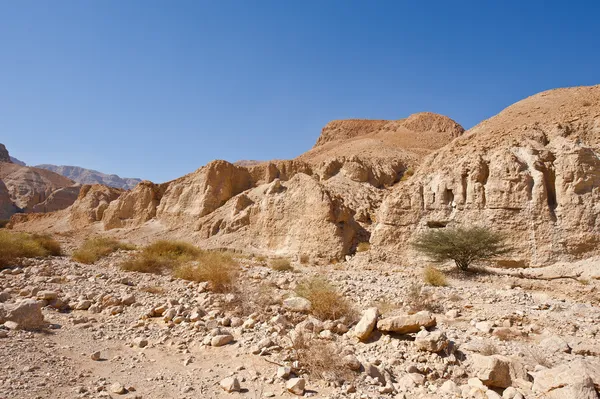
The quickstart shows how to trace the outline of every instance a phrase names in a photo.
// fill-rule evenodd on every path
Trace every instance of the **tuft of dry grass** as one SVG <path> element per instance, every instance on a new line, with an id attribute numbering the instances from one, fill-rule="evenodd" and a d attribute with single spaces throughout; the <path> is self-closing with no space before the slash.
<path id="1" fill-rule="evenodd" d="M 278 258 L 270 260 L 269 265 L 270 268 L 276 271 L 294 271 L 294 269 L 291 265 L 291 263 L 289 259 L 281 258 Z"/>
<path id="2" fill-rule="evenodd" d="M 337 383 L 340 385 L 345 382 L 352 383 L 356 377 L 356 373 L 349 369 L 339 351 L 333 343 L 321 340 L 307 338 L 303 333 L 297 333 L 293 339 L 291 348 L 301 368 L 307 373 L 315 378 Z"/>
<path id="3" fill-rule="evenodd" d="M 0 267 L 8 266 L 12 263 L 16 262 L 19 258 L 27 258 L 51 256 L 59 256 L 63 254 L 59 243 L 48 235 L 29 234 L 25 233 L 5 231 L 0 231 Z"/>
<path id="4" fill-rule="evenodd" d="M 400 305 L 385 298 L 380 300 L 375 301 L 370 304 L 370 307 L 376 307 L 381 315 L 385 315 L 391 313 L 396 310 L 400 308 Z"/>
<path id="5" fill-rule="evenodd" d="M 443 313 L 444 309 L 443 305 L 432 298 L 430 293 L 422 293 L 422 284 L 414 283 L 409 286 L 408 291 L 406 297 L 406 301 L 409 305 L 412 311 L 418 312 L 420 311 L 427 310 L 434 313 Z"/>
<path id="6" fill-rule="evenodd" d="M 184 242 L 161 240 L 147 246 L 134 256 L 121 264 L 122 270 L 158 274 L 170 272 L 174 277 L 197 282 L 209 282 L 211 289 L 217 292 L 227 292 L 231 290 L 237 275 L 236 263 L 230 253 L 214 251 L 204 251 L 191 244 Z"/>
<path id="7" fill-rule="evenodd" d="M 339 294 L 337 290 L 327 281 L 319 277 L 313 277 L 300 282 L 295 290 L 297 295 L 305 298 L 311 302 L 312 306 L 311 313 L 320 319 L 325 320 L 335 320 L 344 317 L 352 319 L 356 319 L 356 313 L 346 298 Z"/>
<path id="8" fill-rule="evenodd" d="M 143 248 L 143 250 L 128 260 L 121 264 L 122 270 L 146 273 L 160 274 L 164 272 L 173 270 L 182 264 L 196 259 L 203 251 L 191 244 L 184 242 L 164 240 L 159 240 Z"/>
<path id="9" fill-rule="evenodd" d="M 100 237 L 88 239 L 82 244 L 82 246 L 73 252 L 72 257 L 75 261 L 86 264 L 93 264 L 101 258 L 109 255 L 118 250 L 132 250 L 136 248 L 133 245 L 121 242 L 112 238 Z"/>
<path id="10" fill-rule="evenodd" d="M 499 352 L 497 348 L 493 343 L 489 342 L 484 342 L 486 343 L 483 343 L 479 351 L 479 353 L 485 356 L 491 356 L 495 354 L 498 354 Z"/>
<path id="11" fill-rule="evenodd" d="M 360 242 L 357 247 L 356 252 L 365 252 L 369 250 L 370 248 L 370 243 L 368 242 Z"/>
<path id="12" fill-rule="evenodd" d="M 232 257 L 225 253 L 204 251 L 199 254 L 194 262 L 182 263 L 173 270 L 174 277 L 197 282 L 209 282 L 212 291 L 219 292 L 228 292 L 232 290 L 237 274 L 237 269 L 236 264 Z"/>
<path id="13" fill-rule="evenodd" d="M 424 270 L 423 275 L 423 279 L 427 284 L 438 287 L 447 286 L 447 280 L 445 274 L 438 269 L 432 266 L 427 266 Z"/>
<path id="14" fill-rule="evenodd" d="M 301 264 L 308 264 L 310 262 L 310 258 L 309 255 L 303 254 L 301 256 L 300 254 L 299 260 Z"/>

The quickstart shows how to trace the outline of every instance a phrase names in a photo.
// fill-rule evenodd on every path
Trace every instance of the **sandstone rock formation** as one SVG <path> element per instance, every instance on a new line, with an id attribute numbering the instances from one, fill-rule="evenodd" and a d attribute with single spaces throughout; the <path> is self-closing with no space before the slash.
<path id="1" fill-rule="evenodd" d="M 106 174 L 95 170 L 74 166 L 56 165 L 44 164 L 34 166 L 37 168 L 49 170 L 66 177 L 78 183 L 91 185 L 94 184 L 103 184 L 111 187 L 125 189 L 132 189 L 142 180 L 137 178 L 122 178 L 114 174 Z"/>
<path id="2" fill-rule="evenodd" d="M 426 229 L 455 225 L 480 224 L 509 233 L 515 249 L 514 258 L 507 260 L 520 265 L 538 265 L 588 256 L 598 253 L 600 238 L 600 220 L 597 216 L 600 210 L 600 86 L 550 90 L 521 101 L 509 107 L 496 116 L 481 123 L 425 159 L 414 176 L 409 181 L 399 183 L 382 204 L 372 241 L 381 251 L 403 255 L 405 259 L 411 259 L 410 242 L 413 236 Z"/>
<path id="3" fill-rule="evenodd" d="M 2 180 L 0 180 L 0 220 L 6 220 L 18 210 L 12 201 L 9 195 L 8 189 Z"/>
<path id="4" fill-rule="evenodd" d="M 10 162 L 10 157 L 5 150 L 7 162 L 0 162 L 0 179 L 3 183 L 3 188 L 0 188 L 0 192 L 7 191 L 11 203 L 6 202 L 5 194 L 0 204 L 6 216 L 18 212 L 47 212 L 67 208 L 77 199 L 78 187 L 74 187 L 74 182 L 64 177 L 49 171 L 19 165 Z"/>

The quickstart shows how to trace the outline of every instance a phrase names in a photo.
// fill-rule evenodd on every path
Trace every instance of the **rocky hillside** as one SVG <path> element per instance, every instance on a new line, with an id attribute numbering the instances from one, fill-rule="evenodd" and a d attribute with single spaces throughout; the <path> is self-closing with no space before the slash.
<path id="1" fill-rule="evenodd" d="M 444 116 L 423 112 L 397 121 L 348 120 L 331 122 L 324 129 L 314 148 L 295 159 L 236 165 L 223 161 L 214 161 L 186 176 L 160 185 L 146 182 L 106 203 L 111 196 L 96 197 L 102 190 L 86 190 L 72 209 L 42 218 L 23 216 L 14 219 L 12 225 L 20 229 L 52 228 L 103 229 L 111 234 L 146 240 L 164 236 L 183 239 L 211 248 L 230 248 L 252 253 L 331 260 L 354 254 L 359 242 L 370 241 L 376 249 L 373 254 L 418 261 L 408 245 L 416 233 L 432 228 L 465 224 L 481 224 L 510 234 L 515 256 L 501 260 L 507 266 L 543 265 L 558 261 L 585 258 L 599 253 L 600 175 L 599 145 L 600 137 L 600 86 L 550 90 L 519 102 L 466 132 L 455 122 Z M 82 212 L 92 216 L 84 220 L 78 216 Z M 84 203 L 93 207 L 86 212 Z"/>
<path id="2" fill-rule="evenodd" d="M 532 96 L 509 107 L 496 116 L 479 124 L 446 146 L 427 157 L 412 178 L 398 184 L 385 200 L 378 214 L 378 224 L 371 241 L 384 253 L 393 253 L 412 258 L 407 252 L 408 244 L 414 234 L 429 228 L 476 223 L 506 232 L 517 250 L 511 264 L 524 266 L 546 264 L 554 261 L 587 257 L 600 252 L 600 158 L 600 86 L 551 90 Z"/>
<path id="3" fill-rule="evenodd" d="M 98 171 L 75 166 L 61 166 L 45 164 L 34 166 L 37 168 L 46 169 L 66 177 L 80 184 L 103 184 L 111 187 L 125 189 L 131 189 L 141 182 L 141 179 L 133 178 L 122 178 L 117 175 L 111 174 L 106 174 Z"/>
<path id="4" fill-rule="evenodd" d="M 21 212 L 49 212 L 64 209 L 73 204 L 79 193 L 79 187 L 71 180 L 47 170 L 23 166 L 11 162 L 11 158 L 4 145 L 0 144 L 0 156 L 3 160 L 0 164 L 0 219 L 7 219 L 13 214 Z"/>
<path id="5" fill-rule="evenodd" d="M 209 247 L 225 247 L 254 252 L 309 256 L 314 258 L 337 259 L 353 252 L 359 242 L 368 240 L 374 224 L 373 215 L 391 186 L 402 178 L 405 173 L 417 166 L 424 155 L 446 144 L 462 133 L 463 129 L 448 117 L 425 113 L 382 125 L 379 130 L 368 127 L 360 135 L 354 122 L 333 122 L 340 136 L 323 143 L 296 159 L 236 165 L 223 161 L 214 161 L 190 174 L 170 182 L 159 185 L 145 181 L 112 202 L 90 226 L 97 222 L 106 230 L 115 230 L 111 234 L 130 232 L 145 238 L 167 234 L 172 237 L 184 238 Z M 85 197 L 98 195 L 98 190 L 86 190 L 71 210 L 46 218 L 20 217 L 13 222 L 14 227 L 27 228 L 23 224 L 29 220 L 57 226 L 66 224 L 50 222 L 52 218 L 71 221 L 81 228 L 80 219 L 72 210 L 81 210 L 79 202 L 95 204 L 95 200 Z M 91 209 L 90 214 L 99 214 Z"/>

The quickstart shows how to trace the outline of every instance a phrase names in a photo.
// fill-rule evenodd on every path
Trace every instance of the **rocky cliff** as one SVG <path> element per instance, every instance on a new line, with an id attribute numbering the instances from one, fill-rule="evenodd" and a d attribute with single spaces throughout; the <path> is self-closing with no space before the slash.
<path id="1" fill-rule="evenodd" d="M 12 163 L 10 156 L 8 151 L 4 145 L 0 143 L 0 162 L 11 163 Z"/>
<path id="2" fill-rule="evenodd" d="M 409 244 L 415 234 L 428 229 L 454 225 L 479 224 L 508 233 L 515 250 L 511 263 L 519 265 L 540 265 L 556 261 L 584 257 L 599 253 L 600 234 L 600 120 L 600 86 L 551 90 L 538 94 L 512 105 L 496 116 L 479 124 L 446 146 L 427 157 L 412 178 L 397 185 L 384 201 L 378 214 L 378 223 L 371 240 L 382 252 L 400 255 L 405 259 L 413 258 Z"/>

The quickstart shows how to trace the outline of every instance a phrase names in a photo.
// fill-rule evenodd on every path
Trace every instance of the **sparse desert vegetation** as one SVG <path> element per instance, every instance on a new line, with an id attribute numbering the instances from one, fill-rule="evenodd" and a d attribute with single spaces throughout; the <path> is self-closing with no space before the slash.
<path id="1" fill-rule="evenodd" d="M 424 268 L 423 274 L 423 278 L 424 282 L 430 285 L 438 287 L 444 286 L 448 285 L 446 276 L 443 272 L 436 268 L 432 266 L 428 266 Z"/>
<path id="2" fill-rule="evenodd" d="M 507 243 L 507 238 L 505 234 L 494 232 L 487 228 L 478 226 L 476 227 L 464 227 L 432 229 L 425 232 L 418 236 L 413 245 L 418 250 L 428 256 L 435 261 L 442 262 L 451 260 L 455 262 L 457 268 L 463 271 L 467 271 L 472 264 L 479 261 L 485 261 L 503 255 L 508 254 L 511 250 Z"/>
<path id="3" fill-rule="evenodd" d="M 52 256 L 60 256 L 62 252 L 60 243 L 55 240 L 49 235 L 31 234 L 2 230 L 0 233 L 0 268 L 14 264 L 20 258 L 30 258 Z"/>
<path id="4" fill-rule="evenodd" d="M 276 259 L 271 259 L 269 262 L 269 267 L 274 270 L 279 271 L 294 271 L 294 269 L 289 259 L 281 258 L 274 258 Z"/>
<path id="5" fill-rule="evenodd" d="M 96 262 L 101 258 L 109 255 L 118 250 L 131 250 L 135 249 L 135 246 L 111 238 L 101 237 L 93 238 L 85 240 L 83 244 L 76 250 L 72 253 L 72 258 L 76 261 L 87 264 L 92 264 Z"/>
<path id="6" fill-rule="evenodd" d="M 370 247 L 370 243 L 368 242 L 360 242 L 357 246 L 356 252 L 364 252 L 369 251 Z"/>
<path id="7" fill-rule="evenodd" d="M 312 304 L 312 313 L 323 320 L 335 320 L 341 317 L 345 317 L 352 319 L 357 316 L 349 301 L 345 298 L 326 280 L 320 277 L 314 277 L 303 280 L 299 283 L 295 291 L 298 296 L 305 298 Z"/>

